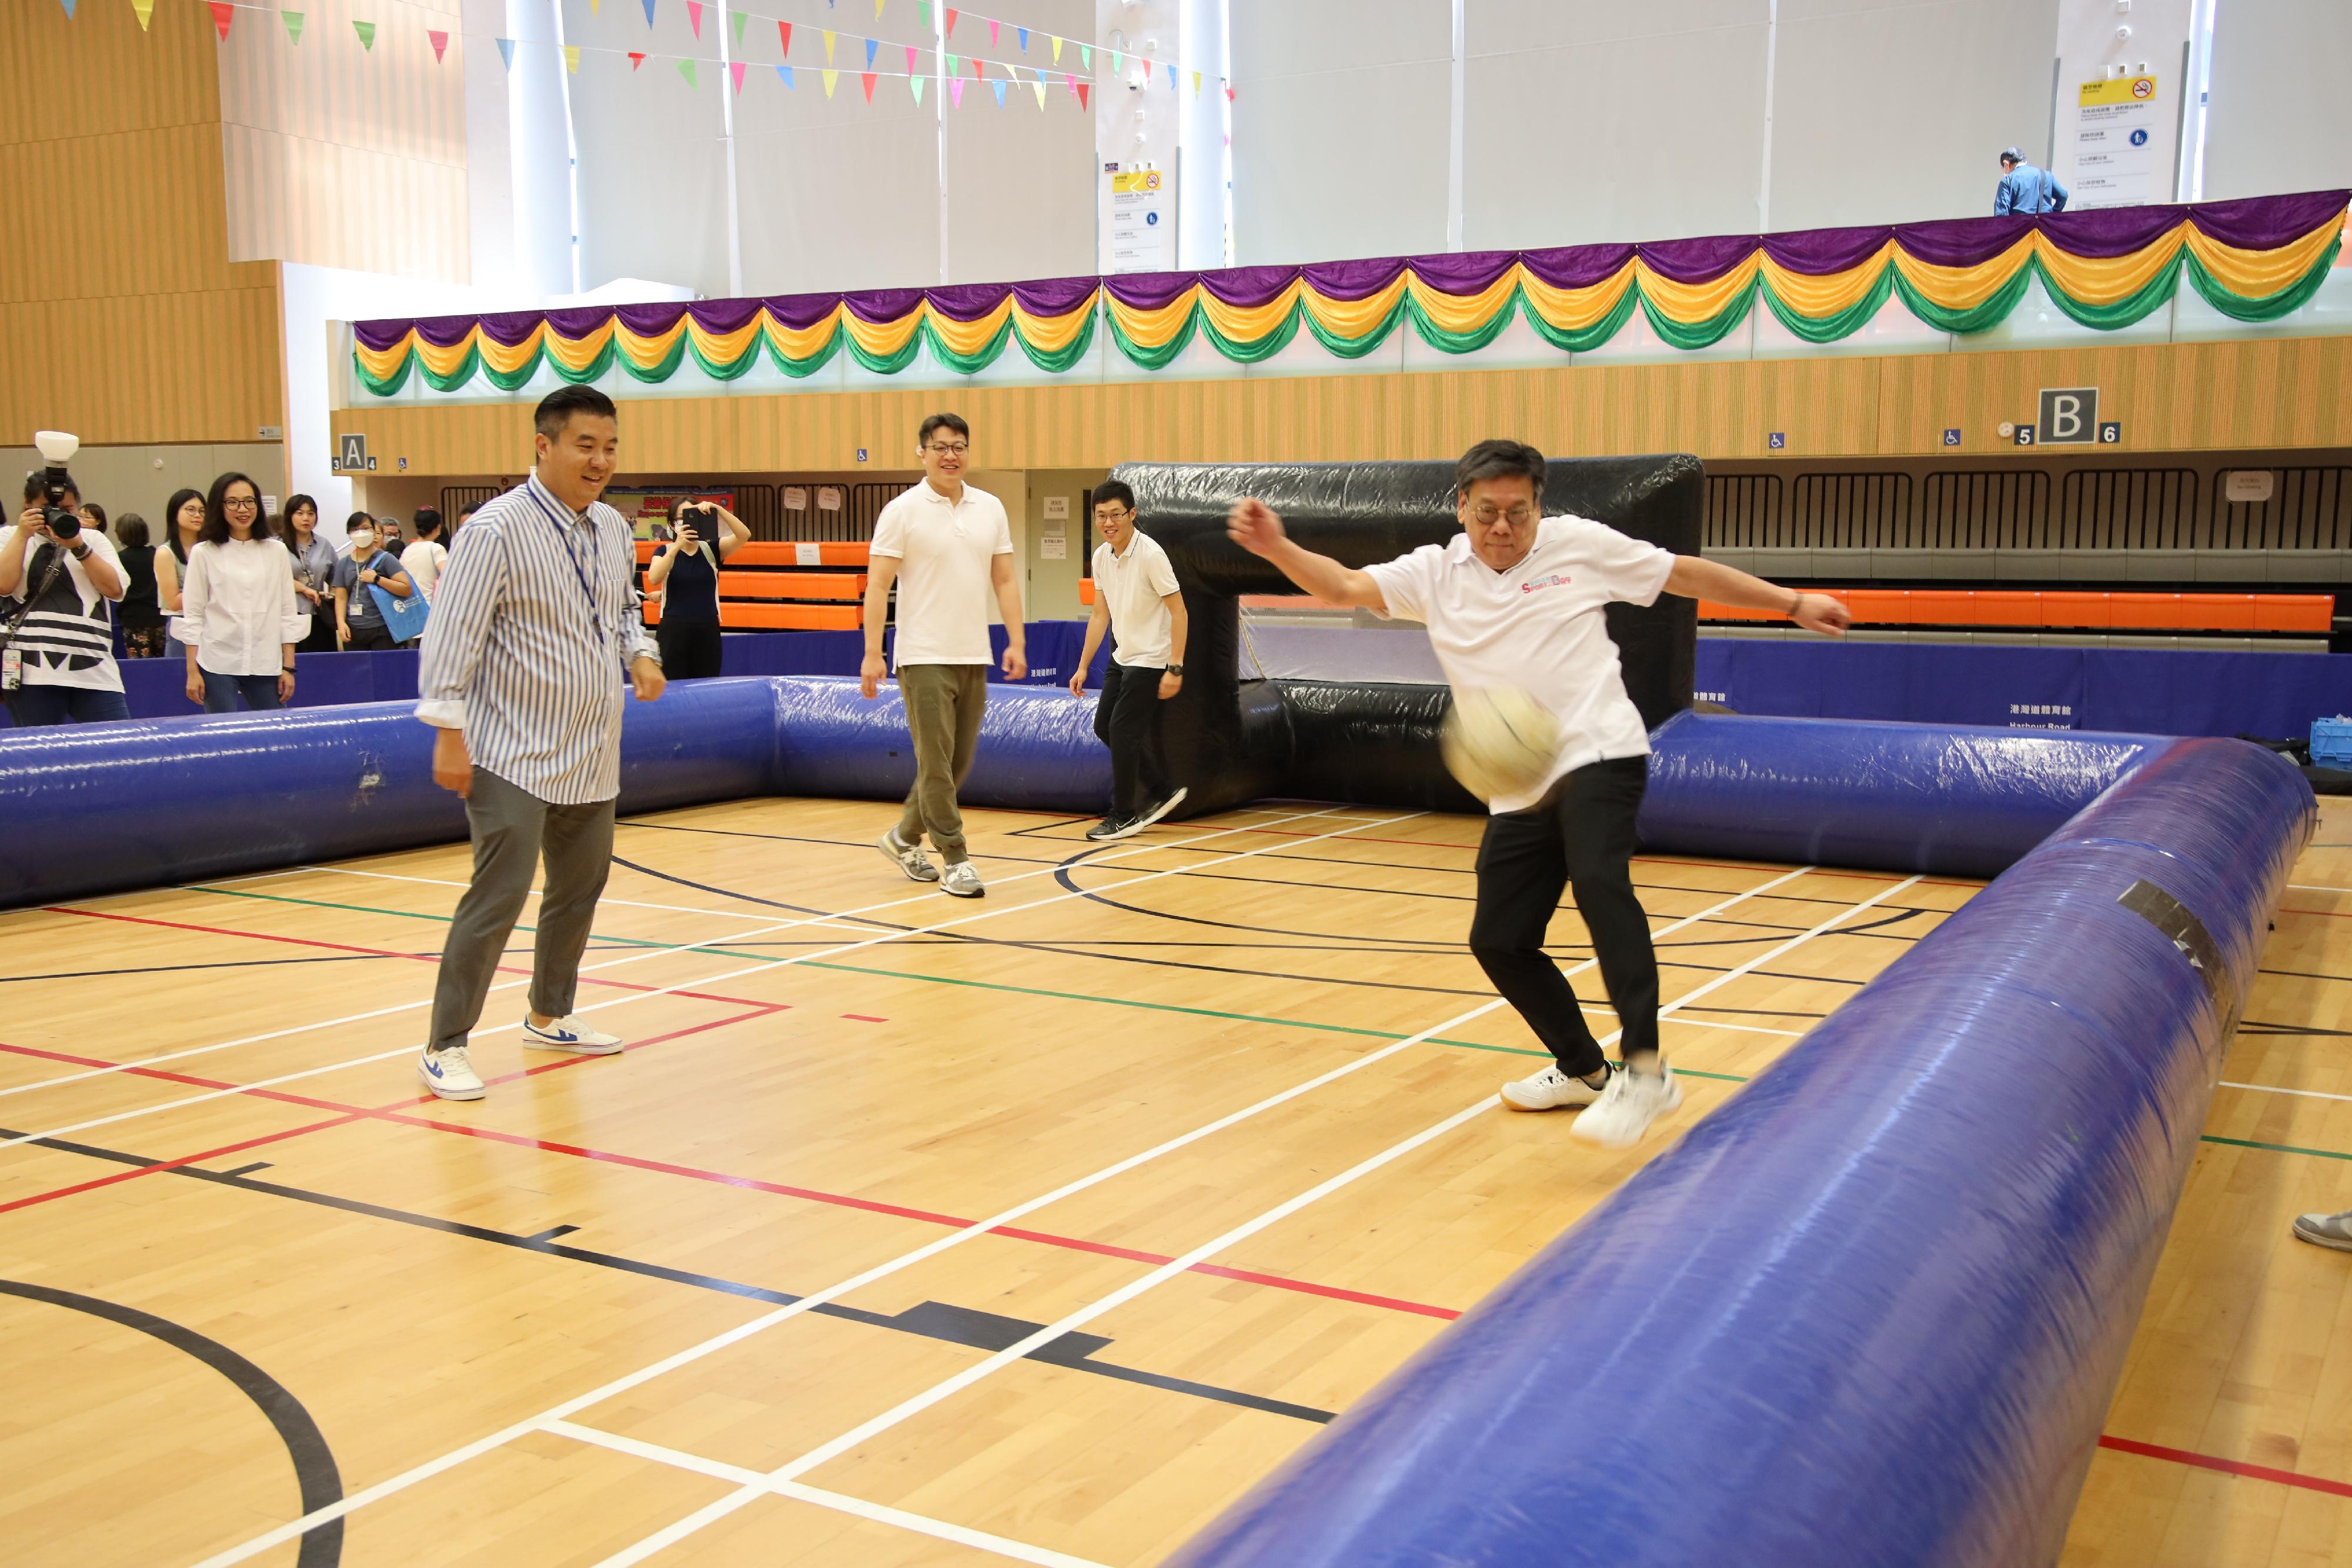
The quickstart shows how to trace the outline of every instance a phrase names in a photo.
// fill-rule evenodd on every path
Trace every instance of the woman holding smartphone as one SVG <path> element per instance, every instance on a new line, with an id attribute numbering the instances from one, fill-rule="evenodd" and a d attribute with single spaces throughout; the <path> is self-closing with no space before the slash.
<path id="1" fill-rule="evenodd" d="M 645 576 L 647 591 L 659 593 L 660 617 L 655 632 L 666 674 L 669 679 L 713 677 L 720 674 L 722 645 L 718 591 L 718 567 L 750 538 L 750 531 L 731 512 L 715 503 L 683 500 L 673 503 L 669 515 L 673 537 L 656 552 Z"/>

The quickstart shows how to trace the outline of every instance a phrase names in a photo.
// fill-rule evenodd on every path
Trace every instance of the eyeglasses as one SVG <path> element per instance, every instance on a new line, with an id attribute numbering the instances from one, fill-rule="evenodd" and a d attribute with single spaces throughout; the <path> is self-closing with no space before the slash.
<path id="1" fill-rule="evenodd" d="M 961 456 L 969 452 L 969 444 L 965 443 L 954 443 L 949 444 L 930 443 L 926 449 L 930 452 L 942 456 Z"/>
<path id="2" fill-rule="evenodd" d="M 225 497 L 222 504 L 225 511 L 230 510 L 246 511 L 257 510 L 259 506 L 258 498 L 249 497 Z"/>
<path id="3" fill-rule="evenodd" d="M 1507 511 L 1499 510 L 1490 503 L 1479 505 L 1472 510 L 1471 517 L 1483 527 L 1493 527 L 1499 521 L 1507 520 L 1513 528 L 1523 527 L 1534 519 L 1536 514 L 1533 507 L 1526 504 L 1515 505 Z"/>

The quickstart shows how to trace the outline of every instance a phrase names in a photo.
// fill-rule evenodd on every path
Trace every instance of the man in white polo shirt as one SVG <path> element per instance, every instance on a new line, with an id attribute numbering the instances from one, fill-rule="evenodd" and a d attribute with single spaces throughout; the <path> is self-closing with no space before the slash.
<path id="1" fill-rule="evenodd" d="M 985 890 L 969 855 L 955 791 L 971 765 L 984 710 L 991 647 L 988 608 L 992 591 L 1009 633 L 1003 668 L 1015 681 L 1026 674 L 1024 628 L 1008 517 L 997 498 L 963 483 L 971 447 L 968 424 L 955 413 L 934 413 L 919 426 L 918 453 L 926 479 L 889 502 L 877 518 L 870 549 L 861 688 L 866 698 L 876 698 L 886 672 L 882 643 L 893 582 L 898 586 L 896 668 L 918 770 L 899 822 L 879 839 L 881 850 L 911 880 L 940 883 L 944 892 L 961 897 L 982 897 Z M 942 873 L 921 851 L 926 831 L 946 863 Z"/>
<path id="2" fill-rule="evenodd" d="M 1522 1111 L 1588 1106 L 1571 1129 L 1582 1140 L 1627 1147 L 1682 1099 L 1658 1046 L 1658 972 L 1648 925 L 1630 876 L 1636 814 L 1646 785 L 1647 733 L 1625 690 L 1602 611 L 1613 600 L 1648 605 L 1663 591 L 1787 614 L 1808 630 L 1840 635 L 1852 619 L 1839 600 L 1789 590 L 1697 557 L 1680 557 L 1584 517 L 1541 516 L 1546 459 L 1534 448 L 1507 440 L 1476 444 L 1457 464 L 1458 538 L 1361 570 L 1346 568 L 1286 538 L 1279 517 L 1255 498 L 1235 505 L 1228 535 L 1323 601 L 1423 622 L 1449 682 L 1455 689 L 1520 687 L 1550 710 L 1560 723 L 1561 748 L 1545 782 L 1522 796 L 1495 799 L 1476 861 L 1477 890 L 1469 946 L 1491 980 L 1555 1056 L 1555 1064 L 1501 1091 L 1505 1104 Z M 1623 1068 L 1612 1071 L 1562 974 L 1542 946 L 1562 890 L 1571 884 L 1620 1026 Z"/>
<path id="3" fill-rule="evenodd" d="M 1111 479 L 1093 491 L 1092 516 L 1102 538 L 1091 559 L 1096 599 L 1080 658 L 1068 685 L 1074 695 L 1082 695 L 1087 671 L 1107 631 L 1116 639 L 1095 716 L 1095 731 L 1112 754 L 1113 792 L 1108 815 L 1086 835 L 1098 841 L 1129 837 L 1163 818 L 1185 799 L 1185 788 L 1171 788 L 1158 742 L 1159 705 L 1181 692 L 1188 620 L 1172 567 L 1162 547 L 1137 528 L 1134 494 L 1125 483 Z"/>

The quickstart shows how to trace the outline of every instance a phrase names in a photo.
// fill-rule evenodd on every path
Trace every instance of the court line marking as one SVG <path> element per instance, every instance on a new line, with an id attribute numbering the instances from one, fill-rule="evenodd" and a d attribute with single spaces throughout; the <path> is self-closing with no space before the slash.
<path id="1" fill-rule="evenodd" d="M 2221 1080 L 2220 1086 L 2252 1092 L 2345 1102 L 2352 1102 L 2352 1094 L 2337 1093 Z"/>
<path id="2" fill-rule="evenodd" d="M 1106 1568 L 1096 1562 L 794 1481 L 771 1482 L 760 1472 L 683 1451 L 567 1421 L 550 1422 L 541 1429 L 576 1441 L 718 1479 L 760 1488 L 760 1491 L 810 1503 L 1048 1568 Z"/>
<path id="3" fill-rule="evenodd" d="M 1498 998 L 1127 1158 L 1003 1211 L 968 1229 L 952 1232 L 791 1304 L 774 1310 L 456 1449 L 345 1496 L 336 1503 L 266 1531 L 200 1563 L 194 1568 L 225 1568 L 296 1538 L 310 1529 L 421 1482 L 506 1443 L 718 1352 L 800 1313 L 1007 1225 L 1053 1203 L 1108 1180 L 1436 1036 L 1440 1031 L 1506 1005 Z M 1701 920 L 1808 873 L 1810 866 L 1790 871 L 1662 929 L 1656 936 Z M 1570 974 L 1593 966 L 1589 959 Z"/>
<path id="4" fill-rule="evenodd" d="M 896 1405 L 746 1485 L 599 1563 L 595 1568 L 630 1568 L 764 1495 L 770 1482 L 793 1481 L 1015 1362 L 1174 1278 L 1475 1119 L 1496 1113 L 1496 1098 L 1492 1093 L 1272 1207 Z M 1915 876 L 1838 913 L 1751 963 L 1751 967 L 1780 956 L 1919 880 Z M 1663 1014 L 1738 978 L 1743 971 L 1732 971 L 1707 983 L 1661 1009 Z"/>
<path id="5" fill-rule="evenodd" d="M 2352 1484 L 2284 1469 L 2238 1461 L 2102 1434 L 2097 1447 L 2137 1456 L 2343 1497 L 2352 1497 Z"/>
<path id="6" fill-rule="evenodd" d="M 705 941 L 667 947 L 652 946 L 594 965 L 583 966 L 580 972 L 583 976 L 648 959 L 694 952 L 726 943 L 743 941 L 814 923 L 814 919 L 835 920 L 940 896 L 920 894 L 820 917 L 808 917 L 755 926 Z M 190 1058 L 228 1049 L 429 1008 L 433 999 L 429 997 L 416 1000 L 249 1036 L 206 1046 L 189 1048 L 142 1059 L 133 1065 L 151 1065 Z M 691 986 L 702 986 L 749 974 L 755 970 L 828 957 L 876 944 L 872 940 L 788 958 L 762 959 L 759 965 L 669 987 L 649 989 L 634 999 L 676 992 Z M 999 906 L 971 915 L 926 926 L 890 931 L 879 941 L 922 935 L 1018 909 L 1036 907 L 1078 895 L 1061 894 L 1030 903 Z M 1134 854 L 1221 838 L 1240 830 L 1223 830 L 1181 841 L 1137 845 L 1129 850 L 1105 855 L 1088 863 L 1100 865 Z M 1140 882 L 1228 862 L 1232 859 L 1249 858 L 1265 852 L 1254 850 L 1235 852 L 1223 858 L 1147 874 L 1130 881 Z M 106 1070 L 57 1078 L 0 1091 L 0 1097 L 99 1076 L 116 1070 Z M 327 1071 L 387 1059 L 419 1048 L 406 1048 L 354 1059 L 313 1071 Z M 476 1030 L 476 1036 L 502 1034 L 520 1028 L 519 1023 Z M 1058 865 L 1003 879 L 1000 885 L 1053 873 Z M 530 982 L 524 978 L 489 987 L 490 994 L 523 988 Z M 94 911 L 76 911 L 68 905 L 54 906 L 62 913 L 100 914 Z M 611 1002 L 574 1009 L 579 1012 L 594 1011 Z M 1390 821 L 1404 821 L 1423 813 L 1409 813 Z M 1353 830 L 1340 829 L 1322 837 L 1333 837 Z M 12 1145 L 6 1141 L 0 1141 L 0 1151 Z M 271 1083 L 290 1081 L 283 1078 L 264 1082 Z M 1300 813 L 1299 817 L 1310 817 L 1318 813 Z M 1130 883 L 1118 883 L 1114 887 L 1127 886 Z"/>

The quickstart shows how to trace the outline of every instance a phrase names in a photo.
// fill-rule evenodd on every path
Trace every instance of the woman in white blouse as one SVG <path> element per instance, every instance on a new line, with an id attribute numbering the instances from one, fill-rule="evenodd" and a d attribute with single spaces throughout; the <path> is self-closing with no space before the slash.
<path id="1" fill-rule="evenodd" d="M 188 696 L 212 714 L 236 711 L 239 697 L 253 710 L 277 709 L 293 696 L 295 645 L 290 634 L 298 612 L 290 557 L 264 524 L 258 486 L 243 473 L 228 473 L 215 479 L 206 498 L 204 523 L 189 556 L 182 596 L 182 619 L 187 639 Z"/>

